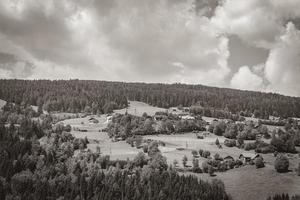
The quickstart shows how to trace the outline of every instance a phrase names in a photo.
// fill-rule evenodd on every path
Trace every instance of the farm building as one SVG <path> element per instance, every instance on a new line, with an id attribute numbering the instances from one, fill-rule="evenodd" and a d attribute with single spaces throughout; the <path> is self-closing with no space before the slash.
<path id="1" fill-rule="evenodd" d="M 247 153 L 242 153 L 244 154 L 240 154 L 239 158 L 242 162 L 243 160 L 243 163 L 248 163 L 252 161 L 254 161 L 254 159 L 260 156 L 259 154 Z"/>
<path id="2" fill-rule="evenodd" d="M 227 156 L 223 158 L 225 162 L 228 161 L 228 162 L 233 161 L 234 161 L 234 158 L 231 156 Z"/>
<path id="3" fill-rule="evenodd" d="M 88 120 L 90 124 L 91 123 L 95 123 L 93 124 L 99 123 L 99 120 L 98 120 L 93 117 L 92 117 Z"/>

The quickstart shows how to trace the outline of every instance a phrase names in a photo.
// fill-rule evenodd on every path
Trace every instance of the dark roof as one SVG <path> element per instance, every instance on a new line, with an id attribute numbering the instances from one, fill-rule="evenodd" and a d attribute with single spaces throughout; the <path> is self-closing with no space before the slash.
<path id="1" fill-rule="evenodd" d="M 231 156 L 227 156 L 223 158 L 226 159 L 233 159 L 233 160 L 235 159 Z"/>

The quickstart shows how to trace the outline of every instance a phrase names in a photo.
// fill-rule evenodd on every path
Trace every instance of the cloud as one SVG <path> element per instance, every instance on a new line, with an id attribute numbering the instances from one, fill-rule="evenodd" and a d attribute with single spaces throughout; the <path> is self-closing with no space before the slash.
<path id="1" fill-rule="evenodd" d="M 298 0 L 290 0 L 286 1 L 276 0 L 267 0 L 263 1 L 259 0 L 249 0 L 245 1 L 233 0 L 225 0 L 222 6 L 220 6 L 216 9 L 216 13 L 211 22 L 222 32 L 224 33 L 237 35 L 246 42 L 257 47 L 271 48 L 275 41 L 276 43 L 276 39 L 284 30 L 284 26 L 287 22 L 300 16 L 300 5 Z"/>
<path id="2" fill-rule="evenodd" d="M 0 78 L 25 78 L 29 76 L 27 75 L 30 75 L 32 70 L 34 69 L 34 65 L 31 63 L 27 61 L 24 61 L 20 60 L 13 55 L 11 54 L 0 52 Z"/>
<path id="3" fill-rule="evenodd" d="M 237 73 L 235 73 L 230 83 L 231 87 L 246 90 L 255 90 L 260 91 L 264 87 L 263 84 L 263 80 L 262 78 L 251 71 L 248 66 L 242 66 Z"/>
<path id="4" fill-rule="evenodd" d="M 285 1 L 277 0 L 249 0 L 245 1 L 235 0 L 160 0 L 156 1 L 138 0 L 119 1 L 115 0 L 103 0 L 99 1 L 91 0 L 82 1 L 68 0 L 56 1 L 48 0 L 40 1 L 2 0 L 0 4 L 0 52 L 11 56 L 15 61 L 2 64 L 6 58 L 0 57 L 0 73 L 3 78 L 35 78 L 66 79 L 73 78 L 105 80 L 154 82 L 172 83 L 179 82 L 217 86 L 259 90 L 276 91 L 287 94 L 298 94 L 299 88 L 295 85 L 294 74 L 300 75 L 296 69 L 297 61 L 296 55 L 298 50 L 297 43 L 288 45 L 281 37 L 287 35 L 286 24 L 291 21 L 299 26 L 300 10 L 298 0 L 289 0 Z M 287 62 L 290 66 L 286 72 L 280 66 Z M 287 81 L 276 74 L 285 74 L 291 80 Z M 288 54 L 276 53 L 283 47 Z M 298 32 L 294 26 L 294 32 Z"/>
<path id="5" fill-rule="evenodd" d="M 265 73 L 266 77 L 270 83 L 267 90 L 278 92 L 289 95 L 300 96 L 300 81 L 299 77 L 300 73 L 300 31 L 296 29 L 292 23 L 289 23 L 286 27 L 285 33 L 281 36 L 277 42 L 276 46 L 271 50 L 268 58 L 266 62 Z"/>

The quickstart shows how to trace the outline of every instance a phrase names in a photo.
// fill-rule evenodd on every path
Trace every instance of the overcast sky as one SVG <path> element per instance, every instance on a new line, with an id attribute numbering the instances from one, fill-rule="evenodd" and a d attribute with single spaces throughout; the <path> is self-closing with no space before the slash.
<path id="1" fill-rule="evenodd" d="M 0 0 L 0 78 L 53 79 L 68 79 L 72 78 L 121 81 L 174 83 L 178 82 L 252 90 L 276 92 L 287 95 L 300 96 L 300 0 L 294 0 L 132 0 Z"/>

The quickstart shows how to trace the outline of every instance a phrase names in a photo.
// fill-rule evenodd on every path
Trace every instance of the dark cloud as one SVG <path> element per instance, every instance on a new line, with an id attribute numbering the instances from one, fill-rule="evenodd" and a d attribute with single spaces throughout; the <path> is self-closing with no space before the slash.
<path id="1" fill-rule="evenodd" d="M 4 78 L 6 77 L 2 77 L 5 75 L 9 77 L 6 78 L 26 78 L 31 75 L 35 66 L 31 63 L 27 61 L 24 61 L 19 59 L 14 55 L 6 53 L 0 52 L 0 70 L 2 74 L 1 76 L 0 74 L 0 78 Z"/>
<path id="2" fill-rule="evenodd" d="M 195 9 L 198 14 L 205 16 L 209 18 L 210 18 L 214 15 L 215 11 L 215 10 L 219 4 L 219 0 L 195 0 Z"/>
<path id="3" fill-rule="evenodd" d="M 228 64 L 231 68 L 233 73 L 237 72 L 241 66 L 247 65 L 248 66 L 254 66 L 259 64 L 264 63 L 268 56 L 269 52 L 269 51 L 263 48 L 255 47 L 251 46 L 243 41 L 238 37 L 236 35 L 233 35 L 229 36 L 229 47 L 230 55 L 228 60 Z"/>

